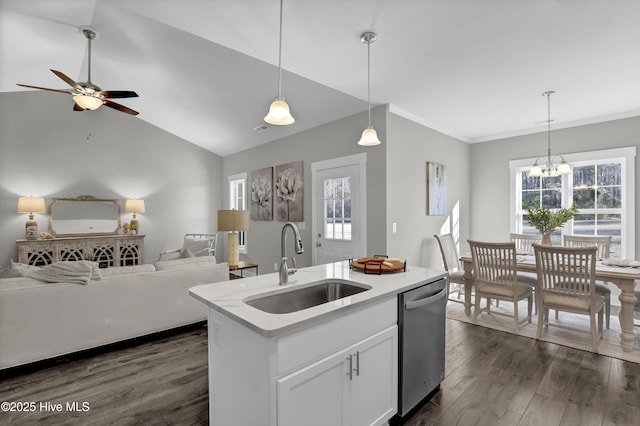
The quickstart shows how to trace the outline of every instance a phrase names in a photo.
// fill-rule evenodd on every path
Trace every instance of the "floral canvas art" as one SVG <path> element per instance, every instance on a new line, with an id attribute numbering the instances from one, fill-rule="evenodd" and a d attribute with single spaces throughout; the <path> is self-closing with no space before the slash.
<path id="1" fill-rule="evenodd" d="M 285 221 L 302 222 L 304 218 L 303 215 L 303 204 L 304 200 L 303 193 L 303 160 L 276 166 L 275 171 L 275 205 L 276 217 L 278 221 Z"/>
<path id="2" fill-rule="evenodd" d="M 264 169 L 255 170 L 251 172 L 251 185 L 250 189 L 251 193 L 250 208 L 250 215 L 252 220 L 264 220 L 268 221 L 273 219 L 273 188 L 272 184 L 273 180 L 273 167 L 263 168 Z"/>

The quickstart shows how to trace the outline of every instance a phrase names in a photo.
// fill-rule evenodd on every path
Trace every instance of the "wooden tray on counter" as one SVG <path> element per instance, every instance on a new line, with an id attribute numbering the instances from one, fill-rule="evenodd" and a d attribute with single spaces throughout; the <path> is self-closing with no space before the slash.
<path id="1" fill-rule="evenodd" d="M 355 259 L 350 259 L 350 268 L 357 270 L 362 271 L 366 274 L 375 274 L 380 275 L 384 273 L 389 273 L 393 272 L 406 271 L 406 259 L 404 262 L 396 258 L 388 258 L 384 256 L 376 255 L 374 256 Z"/>

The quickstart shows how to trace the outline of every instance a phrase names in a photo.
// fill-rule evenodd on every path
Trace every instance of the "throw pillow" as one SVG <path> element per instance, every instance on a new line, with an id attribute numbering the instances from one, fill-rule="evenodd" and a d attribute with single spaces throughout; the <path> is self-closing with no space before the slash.
<path id="1" fill-rule="evenodd" d="M 196 257 L 192 251 L 188 248 L 182 250 L 180 257 L 181 258 L 189 258 Z"/>
<path id="2" fill-rule="evenodd" d="M 209 249 L 214 241 L 206 239 L 195 239 L 185 238 L 183 244 L 182 251 L 190 250 L 193 255 L 198 257 L 203 256 L 209 256 Z"/>
<path id="3" fill-rule="evenodd" d="M 10 270 L 12 271 L 20 276 L 28 276 L 31 272 L 36 271 L 38 271 L 40 268 L 36 266 L 20 263 L 15 262 L 11 259 Z"/>

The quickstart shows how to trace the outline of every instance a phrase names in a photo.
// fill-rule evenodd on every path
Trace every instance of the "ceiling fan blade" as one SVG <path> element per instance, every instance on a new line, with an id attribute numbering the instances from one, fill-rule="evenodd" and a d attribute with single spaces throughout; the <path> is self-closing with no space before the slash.
<path id="1" fill-rule="evenodd" d="M 112 98 L 110 99 L 119 98 L 125 98 L 138 97 L 137 93 L 133 91 L 101 91 L 102 96 L 107 99 Z"/>
<path id="2" fill-rule="evenodd" d="M 80 85 L 70 78 L 63 73 L 59 71 L 51 69 L 50 69 L 53 73 L 72 87 L 77 90 L 81 90 L 82 88 Z"/>
<path id="3" fill-rule="evenodd" d="M 76 111 L 84 111 L 84 108 L 80 107 L 77 103 L 74 102 L 74 105 L 73 110 Z"/>
<path id="4" fill-rule="evenodd" d="M 37 89 L 55 92 L 63 93 L 71 95 L 74 94 L 65 90 L 55 89 L 48 88 L 36 86 L 21 84 L 16 84 L 19 86 L 24 87 Z"/>
<path id="5" fill-rule="evenodd" d="M 104 105 L 117 110 L 133 115 L 137 115 L 140 113 L 123 105 L 107 100 L 104 100 Z"/>

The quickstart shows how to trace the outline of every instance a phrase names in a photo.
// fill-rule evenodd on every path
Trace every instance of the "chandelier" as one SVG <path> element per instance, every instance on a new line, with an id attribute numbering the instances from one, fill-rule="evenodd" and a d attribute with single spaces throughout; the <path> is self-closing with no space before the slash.
<path id="1" fill-rule="evenodd" d="M 568 174 L 572 172 L 571 166 L 566 162 L 563 156 L 556 156 L 552 158 L 551 151 L 551 126 L 550 103 L 550 96 L 556 92 L 554 91 L 545 91 L 542 95 L 547 97 L 548 111 L 548 117 L 547 121 L 548 129 L 547 136 L 548 142 L 547 157 L 541 157 L 537 159 L 528 172 L 528 177 L 556 177 L 560 175 Z M 554 163 L 554 161 L 559 161 L 559 164 Z"/>

